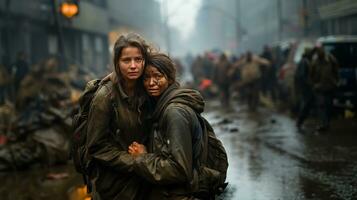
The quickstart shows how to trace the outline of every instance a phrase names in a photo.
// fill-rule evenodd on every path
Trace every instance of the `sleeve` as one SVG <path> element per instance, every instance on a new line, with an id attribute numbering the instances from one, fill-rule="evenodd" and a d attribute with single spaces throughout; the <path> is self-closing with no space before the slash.
<path id="1" fill-rule="evenodd" d="M 192 149 L 191 123 L 194 116 L 182 108 L 178 107 L 172 107 L 167 109 L 166 113 L 164 114 L 162 123 L 166 125 L 166 130 L 164 130 L 166 135 L 166 144 L 168 147 L 168 154 L 162 153 L 151 153 L 143 154 L 137 157 L 134 164 L 134 171 L 138 174 L 152 183 L 157 184 L 164 184 L 185 183 L 190 182 L 193 178 Z"/>
<path id="2" fill-rule="evenodd" d="M 88 119 L 87 139 L 86 142 L 90 159 L 100 163 L 106 166 L 112 167 L 117 170 L 122 171 L 122 170 L 131 171 L 134 159 L 127 151 L 123 150 L 117 145 L 112 142 L 111 137 L 109 132 L 110 118 L 112 111 L 109 109 L 112 109 L 110 100 L 107 95 L 103 91 L 105 87 L 102 87 L 101 91 L 94 97 Z"/>

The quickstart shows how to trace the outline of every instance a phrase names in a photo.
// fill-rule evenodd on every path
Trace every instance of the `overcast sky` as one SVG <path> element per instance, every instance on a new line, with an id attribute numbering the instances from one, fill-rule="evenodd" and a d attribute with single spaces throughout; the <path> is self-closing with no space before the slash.
<path id="1" fill-rule="evenodd" d="M 193 28 L 195 22 L 195 18 L 197 14 L 199 8 L 201 4 L 201 0 L 157 0 L 162 3 L 161 5 L 163 5 L 163 1 L 167 1 L 168 5 L 169 25 L 178 28 L 184 38 L 186 38 L 190 33 L 190 32 Z"/>

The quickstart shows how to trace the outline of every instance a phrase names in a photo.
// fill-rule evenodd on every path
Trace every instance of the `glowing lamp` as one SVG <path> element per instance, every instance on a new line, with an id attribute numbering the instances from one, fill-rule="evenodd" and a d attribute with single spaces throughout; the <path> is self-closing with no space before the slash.
<path id="1" fill-rule="evenodd" d="M 75 16 L 79 13 L 79 9 L 77 4 L 68 2 L 65 2 L 61 4 L 60 9 L 60 13 L 64 16 L 68 18 L 71 18 Z"/>

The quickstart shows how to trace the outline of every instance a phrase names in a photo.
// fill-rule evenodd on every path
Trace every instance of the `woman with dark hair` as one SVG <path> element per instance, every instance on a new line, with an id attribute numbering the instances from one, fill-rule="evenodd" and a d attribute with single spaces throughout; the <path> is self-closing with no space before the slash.
<path id="1" fill-rule="evenodd" d="M 135 157 L 133 171 L 151 183 L 153 188 L 147 199 L 194 199 L 192 194 L 198 186 L 198 177 L 195 168 L 202 152 L 203 141 L 202 140 L 202 131 L 199 120 L 196 113 L 202 113 L 205 105 L 202 97 L 199 92 L 189 89 L 180 89 L 179 85 L 176 81 L 176 72 L 175 67 L 171 59 L 164 54 L 155 54 L 151 55 L 144 73 L 144 87 L 155 105 L 155 109 L 152 115 L 152 126 L 150 138 L 146 152 L 146 147 L 138 142 L 134 142 L 129 148 L 129 152 Z"/>
<path id="2" fill-rule="evenodd" d="M 136 34 L 131 33 L 119 37 L 114 46 L 114 71 L 110 76 L 110 81 L 102 81 L 100 86 L 93 99 L 88 118 L 87 137 L 86 141 L 89 175 L 92 184 L 92 195 L 93 199 L 111 200 L 116 199 L 143 199 L 145 194 L 145 181 L 133 172 L 132 165 L 134 161 L 133 157 L 127 151 L 130 144 L 135 141 L 145 143 L 147 136 L 143 117 L 144 118 L 146 110 L 144 107 L 145 97 L 145 92 L 142 83 L 142 74 L 144 70 L 145 63 L 148 59 L 150 48 L 142 38 Z"/>

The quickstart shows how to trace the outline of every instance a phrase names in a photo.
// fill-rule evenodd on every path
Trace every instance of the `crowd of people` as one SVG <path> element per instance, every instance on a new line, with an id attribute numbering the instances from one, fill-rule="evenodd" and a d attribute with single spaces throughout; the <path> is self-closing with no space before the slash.
<path id="1" fill-rule="evenodd" d="M 207 52 L 202 56 L 198 56 L 193 62 L 191 67 L 194 83 L 193 82 L 194 87 L 199 88 L 204 95 L 208 97 L 219 96 L 223 106 L 224 105 L 229 105 L 233 93 L 236 92 L 238 93 L 243 102 L 247 103 L 250 109 L 254 110 L 258 107 L 259 94 L 259 90 L 265 94 L 275 97 L 274 88 L 273 84 L 276 82 L 276 77 L 274 72 L 275 68 L 273 61 L 271 52 L 267 48 L 266 51 L 260 56 L 249 51 L 242 55 L 238 58 L 234 56 L 229 57 L 223 53 L 220 54 Z"/>
<path id="2" fill-rule="evenodd" d="M 296 127 L 303 132 L 303 125 L 311 110 L 317 111 L 317 117 L 321 122 L 315 130 L 322 132 L 328 129 L 331 116 L 332 102 L 333 94 L 337 87 L 338 79 L 338 64 L 335 58 L 321 47 L 316 47 L 312 49 L 307 48 L 302 58 L 294 69 L 291 83 L 292 87 L 286 85 L 286 81 L 282 79 L 286 74 L 282 68 L 287 61 L 289 54 L 289 49 L 284 52 L 277 52 L 272 48 L 266 45 L 260 55 L 256 55 L 249 51 L 239 57 L 232 56 L 228 57 L 223 53 L 206 52 L 203 56 L 197 56 L 192 63 L 191 68 L 194 82 L 193 87 L 197 88 L 207 97 L 219 96 L 222 105 L 228 105 L 232 98 L 233 94 L 237 94 L 242 103 L 246 103 L 251 111 L 256 111 L 260 104 L 262 98 L 268 99 L 277 107 L 281 109 L 286 109 L 296 116 L 297 120 Z"/>

